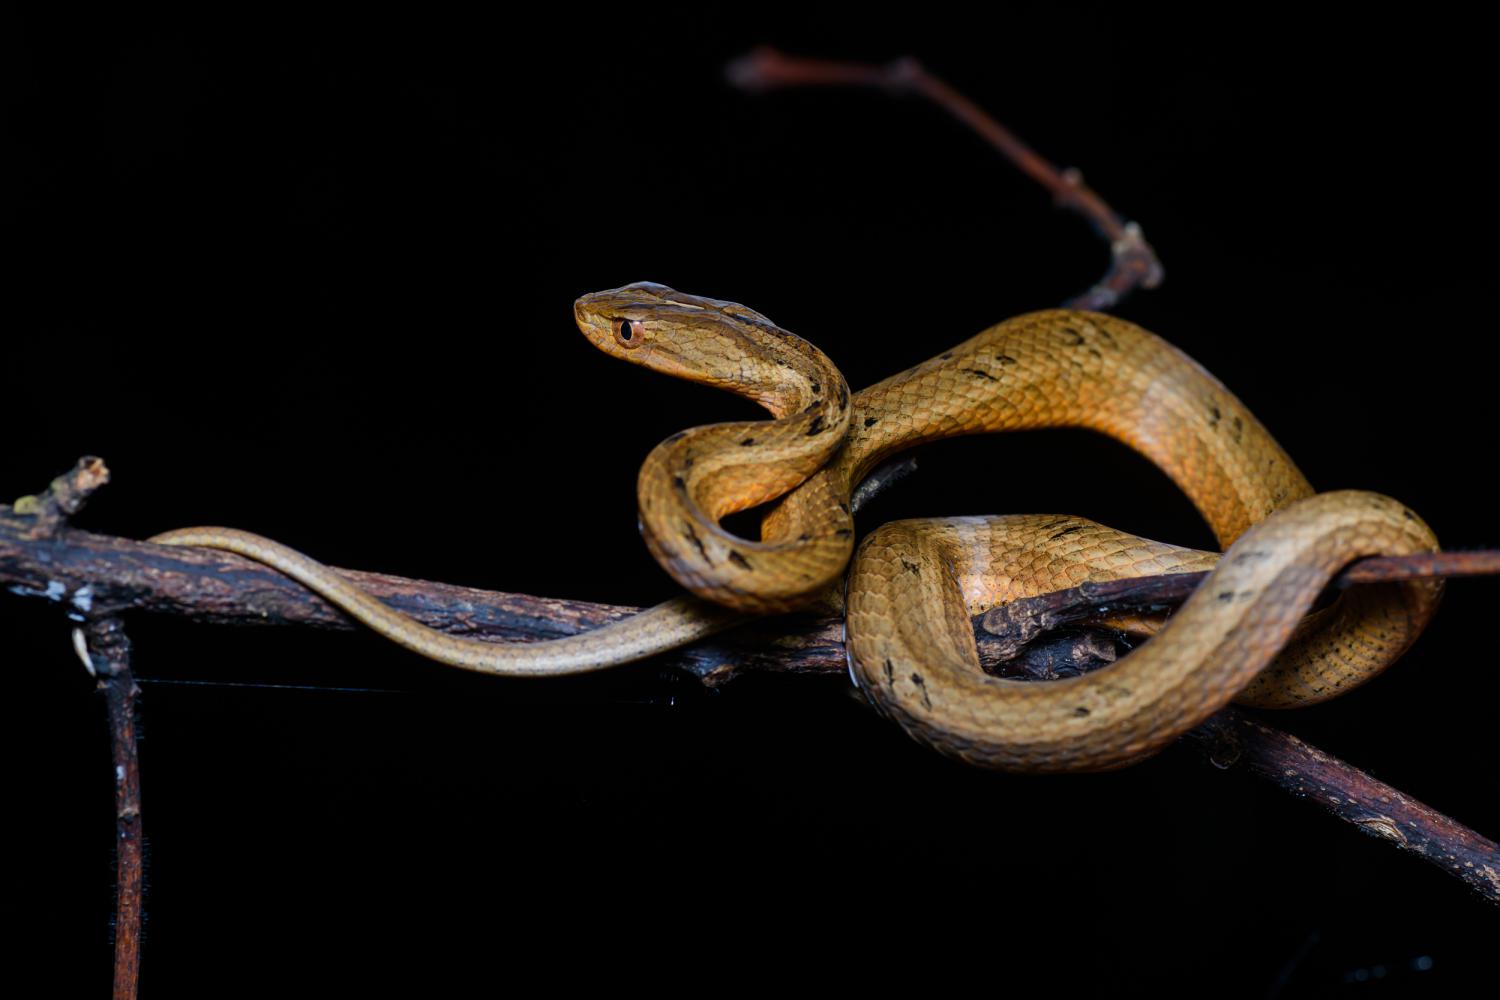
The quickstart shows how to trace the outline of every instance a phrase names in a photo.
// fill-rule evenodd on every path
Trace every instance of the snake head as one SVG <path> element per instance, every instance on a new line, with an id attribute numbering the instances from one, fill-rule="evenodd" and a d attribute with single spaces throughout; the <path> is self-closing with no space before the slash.
<path id="1" fill-rule="evenodd" d="M 747 370 L 766 358 L 765 340 L 767 332 L 788 336 L 763 315 L 740 304 L 683 293 L 657 283 L 641 282 L 585 295 L 575 301 L 575 318 L 579 328 L 592 344 L 607 354 L 680 378 L 732 389 L 742 384 Z"/>

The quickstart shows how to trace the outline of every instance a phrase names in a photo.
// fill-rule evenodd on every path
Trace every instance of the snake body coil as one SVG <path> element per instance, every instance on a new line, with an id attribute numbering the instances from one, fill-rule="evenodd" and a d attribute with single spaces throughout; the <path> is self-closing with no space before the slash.
<path id="1" fill-rule="evenodd" d="M 974 763 L 1015 770 L 1068 770 L 1116 767 L 1151 753 L 1237 696 L 1256 704 L 1287 706 L 1319 701 L 1367 680 L 1395 660 L 1423 629 L 1441 595 L 1438 581 L 1416 581 L 1358 589 L 1308 617 L 1326 582 L 1354 558 L 1436 550 L 1436 539 L 1416 515 L 1388 497 L 1352 491 L 1317 495 L 1267 431 L 1225 387 L 1180 351 L 1136 325 L 1102 314 L 1058 310 L 1033 313 L 1001 323 L 940 356 L 853 395 L 823 353 L 746 307 L 642 283 L 582 297 L 574 308 L 579 327 L 596 346 L 628 361 L 735 392 L 764 404 L 774 420 L 712 425 L 674 435 L 651 452 L 638 478 L 642 534 L 652 552 L 674 578 L 705 600 L 681 599 L 584 635 L 547 643 L 499 646 L 433 633 L 354 589 L 334 572 L 269 540 L 225 529 L 187 529 L 154 540 L 230 549 L 285 571 L 380 632 L 431 658 L 472 669 L 521 674 L 575 672 L 648 656 L 726 627 L 744 615 L 799 607 L 836 587 L 853 547 L 850 489 L 879 462 L 902 449 L 950 436 L 1044 427 L 1084 427 L 1118 439 L 1153 461 L 1186 493 L 1228 550 L 1206 582 L 1152 641 L 1109 667 L 1065 682 L 1025 683 L 988 676 L 979 667 L 970 616 L 1008 599 L 1097 579 L 1211 567 L 1215 556 L 1145 541 L 1071 518 L 983 518 L 907 521 L 884 525 L 862 543 L 847 579 L 848 651 L 851 673 L 874 704 L 922 742 Z M 756 542 L 720 528 L 722 516 L 775 500 Z"/>

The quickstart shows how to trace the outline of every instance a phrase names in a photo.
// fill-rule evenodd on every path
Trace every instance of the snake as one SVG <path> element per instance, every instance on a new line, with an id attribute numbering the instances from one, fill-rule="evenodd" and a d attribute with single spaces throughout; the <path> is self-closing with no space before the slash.
<path id="1" fill-rule="evenodd" d="M 1352 589 L 1320 607 L 1325 588 L 1343 567 L 1360 557 L 1437 551 L 1437 537 L 1415 513 L 1392 498 L 1356 489 L 1318 494 L 1269 432 L 1219 380 L 1164 339 L 1122 318 L 1081 310 L 1047 309 L 1004 320 L 944 353 L 854 394 L 823 352 L 749 307 L 641 282 L 578 298 L 574 318 L 585 338 L 609 356 L 734 393 L 764 406 L 772 419 L 713 424 L 673 434 L 650 451 L 637 478 L 640 532 L 653 557 L 690 594 L 581 635 L 533 643 L 499 645 L 431 631 L 360 591 L 333 570 L 266 538 L 232 529 L 192 527 L 155 536 L 153 542 L 225 549 L 278 568 L 370 627 L 422 655 L 468 669 L 518 676 L 583 672 L 654 655 L 757 616 L 832 601 L 844 607 L 849 674 L 869 702 L 919 742 L 974 765 L 1016 771 L 1107 770 L 1152 754 L 1232 701 L 1269 708 L 1314 704 L 1363 684 L 1399 658 L 1425 627 L 1441 598 L 1441 580 L 1411 580 Z M 880 525 L 855 548 L 851 490 L 877 465 L 904 449 L 954 436 L 1055 427 L 1084 428 L 1112 437 L 1150 460 L 1187 495 L 1225 551 L 1213 554 L 1141 539 L 1077 517 L 1027 515 L 903 520 Z M 1079 677 L 1037 684 L 989 675 L 979 665 L 971 617 L 1013 599 L 1094 580 L 1208 569 L 1205 582 L 1145 643 L 1114 663 Z M 758 540 L 742 538 L 720 525 L 726 515 L 768 504 Z"/>

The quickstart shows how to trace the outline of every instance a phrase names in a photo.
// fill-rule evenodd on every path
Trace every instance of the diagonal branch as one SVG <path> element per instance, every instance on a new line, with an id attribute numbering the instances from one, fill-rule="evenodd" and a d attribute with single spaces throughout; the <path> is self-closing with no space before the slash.
<path id="1" fill-rule="evenodd" d="M 1084 183 L 1082 172 L 1074 168 L 1058 169 L 970 99 L 908 57 L 882 66 L 788 56 L 772 48 L 758 48 L 726 66 L 726 76 L 733 85 L 750 92 L 796 86 L 854 86 L 879 89 L 898 95 L 914 94 L 930 100 L 981 137 L 1030 178 L 1052 194 L 1056 203 L 1084 217 L 1111 247 L 1111 263 L 1104 277 L 1089 289 L 1064 304 L 1071 308 L 1105 310 L 1114 306 L 1137 287 L 1153 289 L 1164 280 L 1164 269 L 1138 224 L 1127 220 Z"/>

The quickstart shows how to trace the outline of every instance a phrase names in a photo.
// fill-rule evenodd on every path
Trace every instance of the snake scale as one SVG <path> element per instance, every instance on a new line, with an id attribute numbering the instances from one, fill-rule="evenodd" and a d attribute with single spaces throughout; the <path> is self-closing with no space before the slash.
<path id="1" fill-rule="evenodd" d="M 642 536 L 659 563 L 692 594 L 588 633 L 546 642 L 498 645 L 436 633 L 389 609 L 322 565 L 269 539 L 232 529 L 194 528 L 160 534 L 153 541 L 231 550 L 285 572 L 374 629 L 426 657 L 465 668 L 509 675 L 552 675 L 593 670 L 654 655 L 759 615 L 844 598 L 850 674 L 874 706 L 921 742 L 977 765 L 1027 771 L 1096 770 L 1122 766 L 1151 754 L 1231 701 L 1282 707 L 1316 703 L 1365 682 L 1402 655 L 1430 619 L 1441 593 L 1441 581 L 1409 581 L 1354 589 L 1317 611 L 1314 606 L 1331 578 L 1357 557 L 1436 551 L 1437 539 L 1417 515 L 1390 498 L 1358 490 L 1317 494 L 1268 432 L 1218 380 L 1169 343 L 1130 322 L 1098 313 L 1051 309 L 1005 320 L 939 356 L 854 394 L 823 352 L 745 306 L 640 283 L 580 297 L 574 308 L 578 327 L 597 348 L 632 363 L 737 393 L 764 406 L 774 419 L 715 424 L 674 434 L 649 453 L 637 481 Z M 910 520 L 883 524 L 855 550 L 850 491 L 877 463 L 904 449 L 948 436 L 1046 427 L 1085 427 L 1121 441 L 1160 467 L 1192 501 L 1226 550 L 1222 556 L 1139 539 L 1077 517 L 1022 516 Z M 970 617 L 1006 601 L 1097 580 L 1212 569 L 1206 581 L 1148 642 L 1109 667 L 1067 680 L 1033 684 L 990 676 L 980 668 Z M 742 539 L 719 526 L 727 514 L 772 502 L 758 540 Z"/>

